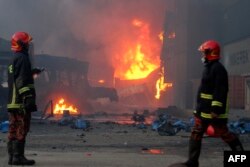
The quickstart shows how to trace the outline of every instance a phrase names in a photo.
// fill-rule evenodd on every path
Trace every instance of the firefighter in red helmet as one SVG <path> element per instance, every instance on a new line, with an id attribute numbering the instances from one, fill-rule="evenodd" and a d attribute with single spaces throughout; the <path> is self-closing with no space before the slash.
<path id="1" fill-rule="evenodd" d="M 32 42 L 32 37 L 28 33 L 24 32 L 16 32 L 11 39 L 11 48 L 13 52 L 13 57 L 8 67 L 8 80 L 9 94 L 7 108 L 9 115 L 10 127 L 9 125 L 8 143 L 7 143 L 9 158 L 8 165 L 31 165 L 35 164 L 35 160 L 28 160 L 24 155 L 25 146 L 25 142 L 26 136 L 29 130 L 30 125 L 31 113 L 32 112 L 37 110 L 35 98 L 36 98 L 33 75 L 28 51 L 31 40 Z"/>
<path id="2" fill-rule="evenodd" d="M 194 112 L 195 122 L 191 135 L 189 142 L 189 155 L 188 160 L 184 163 L 178 163 L 170 166 L 174 166 L 199 167 L 199 158 L 200 154 L 203 135 L 207 130 L 209 126 L 209 128 L 213 127 L 214 136 L 220 137 L 224 142 L 228 144 L 233 151 L 243 151 L 243 147 L 237 136 L 229 131 L 227 127 L 228 113 L 228 77 L 227 72 L 223 65 L 219 62 L 220 56 L 220 46 L 217 41 L 210 40 L 205 42 L 200 46 L 198 50 L 202 53 L 202 61 L 204 64 L 204 69 L 201 80 L 197 95 L 196 108 Z"/>

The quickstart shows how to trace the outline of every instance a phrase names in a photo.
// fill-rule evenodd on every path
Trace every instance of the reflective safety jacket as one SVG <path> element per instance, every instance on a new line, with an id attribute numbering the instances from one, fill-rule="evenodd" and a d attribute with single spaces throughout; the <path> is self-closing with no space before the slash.
<path id="1" fill-rule="evenodd" d="M 203 119 L 212 119 L 211 112 L 213 112 L 217 114 L 219 114 L 219 118 L 227 120 L 228 116 L 228 105 L 227 101 L 228 89 L 228 77 L 227 72 L 223 65 L 218 61 L 214 61 L 207 63 L 203 72 L 200 86 L 198 90 L 197 97 L 197 102 L 196 111 L 193 113 L 197 116 Z"/>
<path id="2" fill-rule="evenodd" d="M 13 53 L 13 58 L 11 62 L 8 67 L 8 82 L 9 94 L 7 108 L 9 112 L 13 111 L 17 111 L 21 109 L 23 109 L 23 102 L 24 98 L 28 96 L 34 98 L 35 98 L 34 80 L 33 78 L 29 56 L 29 54 L 25 52 L 15 52 L 17 53 Z"/>

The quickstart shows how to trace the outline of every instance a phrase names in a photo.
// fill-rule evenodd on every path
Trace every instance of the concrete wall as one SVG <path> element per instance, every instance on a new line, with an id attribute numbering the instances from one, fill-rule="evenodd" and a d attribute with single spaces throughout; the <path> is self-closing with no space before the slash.
<path id="1" fill-rule="evenodd" d="M 240 94 L 241 90 L 244 90 L 243 95 L 244 93 L 244 99 L 242 99 L 242 103 L 244 103 L 244 109 L 249 110 L 250 110 L 250 83 L 249 79 L 250 73 L 250 37 L 240 40 L 236 41 L 226 44 L 223 48 L 223 57 L 225 66 L 227 69 L 230 76 L 234 76 L 243 77 L 244 79 L 244 84 L 237 83 L 234 87 L 233 89 L 232 87 L 233 93 L 230 95 L 235 97 Z M 240 99 L 239 97 L 236 99 Z"/>
<path id="2" fill-rule="evenodd" d="M 233 42 L 224 46 L 223 51 L 224 63 L 229 73 L 229 75 L 241 75 L 250 73 L 250 37 L 243 40 L 238 40 L 240 41 Z"/>

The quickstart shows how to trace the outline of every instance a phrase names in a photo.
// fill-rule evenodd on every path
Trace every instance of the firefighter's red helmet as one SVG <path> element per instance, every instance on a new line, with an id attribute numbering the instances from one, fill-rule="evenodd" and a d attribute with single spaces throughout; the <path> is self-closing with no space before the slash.
<path id="1" fill-rule="evenodd" d="M 205 42 L 199 47 L 199 49 L 198 50 L 204 53 L 206 58 L 210 61 L 216 60 L 220 59 L 220 47 L 219 43 L 213 40 L 209 40 Z"/>
<path id="2" fill-rule="evenodd" d="M 32 40 L 32 38 L 28 33 L 24 32 L 17 32 L 15 33 L 14 33 L 11 39 L 11 50 L 15 52 L 21 51 L 25 48 L 23 47 L 29 45 L 29 44 Z"/>

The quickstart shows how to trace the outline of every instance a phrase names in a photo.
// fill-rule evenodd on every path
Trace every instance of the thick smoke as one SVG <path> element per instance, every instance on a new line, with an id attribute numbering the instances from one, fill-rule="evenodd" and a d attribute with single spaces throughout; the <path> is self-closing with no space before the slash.
<path id="1" fill-rule="evenodd" d="M 0 3 L 0 37 L 7 39 L 16 31 L 27 31 L 34 37 L 35 49 L 35 54 L 44 53 L 59 56 L 65 56 L 79 59 L 89 61 L 91 67 L 94 66 L 98 72 L 99 71 L 97 67 L 101 66 L 100 71 L 103 71 L 103 68 L 111 68 L 110 59 L 111 55 L 114 51 L 114 49 L 120 49 L 113 46 L 118 43 L 123 39 L 129 38 L 133 38 L 133 34 L 130 23 L 133 18 L 138 18 L 147 22 L 151 25 L 152 31 L 159 32 L 163 29 L 165 10 L 167 6 L 166 0 L 69 0 L 41 0 L 43 1 L 27 0 L 23 1 L 17 0 L 2 0 Z"/>

